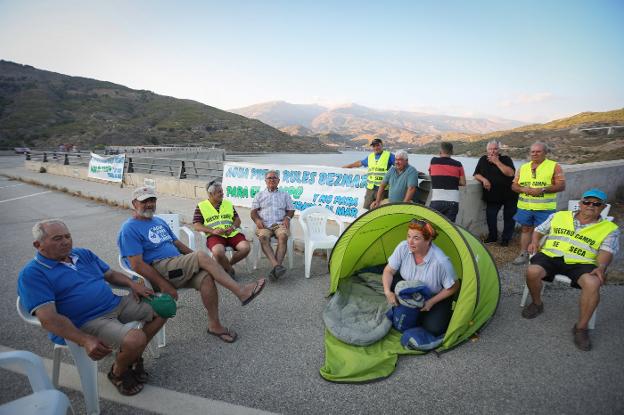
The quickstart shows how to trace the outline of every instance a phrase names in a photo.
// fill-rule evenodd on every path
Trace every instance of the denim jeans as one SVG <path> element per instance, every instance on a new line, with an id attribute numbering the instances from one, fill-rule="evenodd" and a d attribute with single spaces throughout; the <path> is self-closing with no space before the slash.
<path id="1" fill-rule="evenodd" d="M 487 202 L 486 211 L 486 217 L 489 233 L 488 240 L 496 240 L 498 236 L 497 219 L 498 213 L 502 206 L 504 209 L 503 213 L 504 223 L 504 227 L 502 235 L 502 241 L 509 241 L 512 237 L 515 225 L 513 217 L 516 212 L 517 206 L 517 201 L 513 199 L 502 202 Z"/>
<path id="2" fill-rule="evenodd" d="M 450 201 L 431 201 L 430 208 L 435 210 L 447 217 L 450 221 L 455 222 L 458 212 L 459 203 Z"/>

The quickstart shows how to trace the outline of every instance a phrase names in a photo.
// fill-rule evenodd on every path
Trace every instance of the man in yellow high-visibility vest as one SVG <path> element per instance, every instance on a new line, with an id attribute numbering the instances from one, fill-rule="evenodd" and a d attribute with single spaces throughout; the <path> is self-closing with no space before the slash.
<path id="1" fill-rule="evenodd" d="M 235 274 L 233 265 L 245 258 L 250 253 L 250 244 L 240 230 L 241 220 L 232 203 L 224 198 L 224 192 L 220 182 L 212 181 L 206 186 L 208 199 L 201 202 L 196 207 L 193 218 L 193 226 L 196 231 L 205 233 L 207 237 L 206 245 L 219 264 L 234 278 Z M 234 250 L 232 257 L 228 260 L 225 249 L 229 246 Z"/>
<path id="2" fill-rule="evenodd" d="M 574 343 L 580 349 L 586 351 L 592 349 L 588 333 L 588 323 L 598 304 L 600 297 L 599 290 L 606 280 L 606 269 L 619 249 L 620 230 L 613 222 L 601 218 L 601 213 L 606 205 L 607 195 L 599 189 L 591 189 L 583 193 L 578 212 L 562 211 L 552 214 L 541 224 L 535 228 L 531 243 L 528 247 L 530 254 L 535 253 L 539 248 L 540 240 L 544 235 L 548 235 L 540 251 L 531 258 L 526 274 L 526 282 L 533 301 L 522 310 L 522 317 L 529 319 L 533 319 L 543 312 L 544 308 L 541 297 L 542 280 L 552 281 L 556 274 L 562 274 L 570 278 L 573 287 L 581 289 L 579 317 L 573 329 Z"/>
<path id="3" fill-rule="evenodd" d="M 561 166 L 554 161 L 546 158 L 548 151 L 547 145 L 542 142 L 537 142 L 530 146 L 531 161 L 522 165 L 516 174 L 512 184 L 512 190 L 519 194 L 517 209 L 513 219 L 521 225 L 520 254 L 512 263 L 516 265 L 522 265 L 528 262 L 529 255 L 527 250 L 534 228 L 545 220 L 550 215 L 556 211 L 556 193 L 565 190 L 565 178 Z"/>
<path id="4" fill-rule="evenodd" d="M 343 166 L 343 168 L 347 168 L 368 167 L 367 189 L 365 195 L 363 206 L 365 209 L 369 209 L 371 204 L 376 198 L 378 189 L 385 175 L 388 171 L 395 163 L 395 154 L 383 149 L 383 143 L 381 139 L 376 138 L 371 141 L 370 145 L 374 151 L 365 158 Z M 388 199 L 388 190 L 386 190 L 383 195 L 382 199 Z"/>

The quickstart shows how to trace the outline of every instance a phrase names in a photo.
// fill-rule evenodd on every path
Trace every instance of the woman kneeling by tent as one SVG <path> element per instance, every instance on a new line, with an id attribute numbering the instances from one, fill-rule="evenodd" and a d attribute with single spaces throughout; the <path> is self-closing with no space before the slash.
<path id="1" fill-rule="evenodd" d="M 339 238 L 330 257 L 330 294 L 334 294 L 323 313 L 325 325 L 325 363 L 319 372 L 324 379 L 336 382 L 364 382 L 389 376 L 395 369 L 399 354 L 423 354 L 432 349 L 439 353 L 450 349 L 466 341 L 493 316 L 500 296 L 500 285 L 496 268 L 492 257 L 480 241 L 465 229 L 452 223 L 437 212 L 420 205 L 399 203 L 386 205 L 370 211 L 356 219 Z"/>
<path id="2" fill-rule="evenodd" d="M 436 347 L 443 339 L 430 343 L 434 346 L 423 348 L 418 346 L 422 337 L 439 336 L 445 333 L 452 316 L 452 300 L 460 285 L 450 260 L 432 241 L 437 237 L 437 233 L 431 224 L 423 220 L 413 219 L 408 223 L 407 240 L 400 243 L 389 258 L 382 277 L 384 293 L 389 304 L 394 307 L 389 313 L 392 318 L 394 328 L 405 333 L 401 340 L 403 345 L 410 345 L 415 348 L 428 349 Z M 425 300 L 412 303 L 403 300 L 415 299 Z M 402 284 L 403 281 L 415 282 L 412 284 Z M 422 327 L 417 330 L 409 330 L 416 327 Z"/>

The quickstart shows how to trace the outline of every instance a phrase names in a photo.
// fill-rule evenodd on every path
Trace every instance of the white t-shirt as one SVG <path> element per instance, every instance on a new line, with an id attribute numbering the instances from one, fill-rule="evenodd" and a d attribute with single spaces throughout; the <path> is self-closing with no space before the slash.
<path id="1" fill-rule="evenodd" d="M 417 265 L 406 241 L 402 241 L 396 248 L 388 260 L 388 265 L 395 270 L 399 270 L 403 279 L 408 280 L 418 280 L 424 283 L 434 293 L 438 293 L 444 288 L 448 288 L 452 287 L 457 279 L 454 269 L 449 259 L 442 250 L 432 243 L 428 253 L 425 257 L 422 264 Z"/>

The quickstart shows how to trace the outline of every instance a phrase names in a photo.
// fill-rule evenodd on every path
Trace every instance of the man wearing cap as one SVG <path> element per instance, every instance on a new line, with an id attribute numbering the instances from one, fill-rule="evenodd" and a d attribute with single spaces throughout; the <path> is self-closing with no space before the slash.
<path id="1" fill-rule="evenodd" d="M 516 174 L 512 183 L 512 190 L 519 194 L 517 209 L 513 219 L 521 225 L 520 254 L 511 262 L 515 265 L 522 265 L 527 263 L 529 257 L 528 248 L 534 228 L 557 210 L 556 193 L 565 190 L 565 179 L 563 171 L 560 165 L 554 161 L 546 158 L 549 150 L 546 144 L 539 141 L 530 146 L 530 153 L 531 161 L 523 164 Z"/>
<path id="2" fill-rule="evenodd" d="M 368 210 L 372 202 L 376 199 L 378 188 L 391 166 L 395 165 L 395 155 L 388 151 L 383 149 L 383 143 L 381 139 L 376 138 L 371 141 L 370 145 L 374 151 L 366 158 L 359 160 L 342 167 L 344 168 L 368 167 L 367 187 L 363 207 Z M 388 198 L 388 191 L 387 188 L 382 196 L 382 200 Z"/>
<path id="3" fill-rule="evenodd" d="M 204 232 L 207 237 L 206 245 L 220 265 L 234 278 L 235 272 L 233 265 L 245 258 L 250 253 L 250 246 L 243 233 L 238 230 L 241 224 L 240 218 L 231 201 L 224 199 L 224 193 L 221 183 L 217 181 L 211 181 L 206 187 L 208 199 L 199 203 L 194 211 L 193 222 L 194 229 L 199 232 Z M 226 255 L 225 247 L 230 247 L 235 251 L 230 260 Z"/>
<path id="4" fill-rule="evenodd" d="M 167 320 L 156 315 L 151 306 L 138 300 L 154 293 L 144 285 L 133 281 L 121 273 L 113 270 L 90 250 L 81 248 L 73 248 L 72 236 L 65 223 L 58 219 L 49 219 L 38 222 L 33 228 L 34 246 L 37 250 L 36 256 L 21 271 L 18 278 L 18 293 L 21 305 L 31 314 L 38 318 L 43 328 L 50 332 L 50 339 L 57 344 L 65 344 L 64 338 L 82 346 L 91 359 L 99 360 L 111 353 L 114 349 L 120 349 L 107 376 L 122 395 L 134 395 L 141 391 L 148 378 L 143 366 L 142 353 L 149 342 Z M 108 284 L 129 287 L 132 295 L 116 296 Z M 132 329 L 125 324 L 134 321 L 146 322 L 142 329 Z"/>
<path id="5" fill-rule="evenodd" d="M 606 280 L 606 269 L 619 249 L 619 229 L 613 222 L 601 218 L 601 212 L 606 207 L 607 195 L 599 189 L 591 189 L 583 193 L 578 212 L 562 211 L 552 214 L 541 224 L 535 228 L 528 250 L 532 254 L 538 251 L 541 237 L 547 235 L 544 245 L 531 259 L 526 274 L 526 282 L 533 301 L 522 310 L 522 317 L 529 319 L 533 319 L 543 312 L 544 308 L 541 297 L 542 280 L 552 281 L 556 274 L 562 274 L 570 278 L 573 287 L 581 289 L 579 317 L 573 329 L 574 344 L 580 349 L 586 351 L 592 349 L 588 333 L 588 323 L 599 302 L 599 290 Z"/>
<path id="6" fill-rule="evenodd" d="M 217 283 L 229 290 L 245 305 L 252 301 L 265 287 L 265 279 L 259 279 L 255 283 L 239 284 L 212 258 L 207 253 L 199 251 L 194 252 L 179 240 L 169 227 L 165 221 L 155 216 L 157 198 L 154 189 L 150 187 L 140 187 L 135 190 L 132 197 L 133 217 L 127 220 L 121 227 L 117 242 L 122 256 L 128 259 L 132 269 L 147 279 L 155 289 L 168 294 L 177 300 L 177 288 L 194 288 L 200 292 L 203 304 L 207 311 L 208 323 L 207 332 L 225 342 L 232 343 L 238 338 L 236 332 L 223 326 L 219 320 Z"/>

